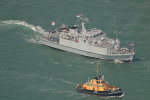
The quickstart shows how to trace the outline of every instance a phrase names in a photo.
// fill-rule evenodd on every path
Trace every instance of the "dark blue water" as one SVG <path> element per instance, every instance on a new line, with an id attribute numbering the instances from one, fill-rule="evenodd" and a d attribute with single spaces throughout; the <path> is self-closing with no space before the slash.
<path id="1" fill-rule="evenodd" d="M 76 90 L 77 83 L 78 84 L 87 82 L 88 78 L 92 79 L 97 75 L 93 68 L 97 65 L 99 66 L 99 74 L 104 75 L 106 80 L 108 80 L 110 85 L 120 86 L 125 93 L 124 97 L 107 98 L 114 100 L 142 100 L 150 99 L 149 90 L 150 92 L 150 38 L 150 22 L 150 2 L 147 0 L 131 0 L 133 1 L 127 0 L 122 1 L 118 0 L 93 0 L 95 1 L 87 0 L 41 0 L 43 1 L 37 0 L 24 1 L 20 0 L 4 0 L 0 2 L 0 71 L 0 99 L 3 100 L 50 100 L 99 100 L 107 99 L 100 97 L 81 93 Z M 89 19 L 89 23 L 84 26 L 88 29 L 96 27 L 96 28 L 101 29 L 106 32 L 108 37 L 112 38 L 116 38 L 115 32 L 117 29 L 117 37 L 121 40 L 122 46 L 128 47 L 130 43 L 134 43 L 135 56 L 134 57 L 133 62 L 129 63 L 118 62 L 95 59 L 85 57 L 67 52 L 54 49 L 40 44 L 39 39 L 43 34 L 46 30 L 50 29 L 54 30 L 55 26 L 50 25 L 52 21 L 56 21 L 56 27 L 59 27 L 60 27 L 64 19 L 65 24 L 70 25 L 75 25 L 77 20 L 76 16 L 81 13 Z"/>

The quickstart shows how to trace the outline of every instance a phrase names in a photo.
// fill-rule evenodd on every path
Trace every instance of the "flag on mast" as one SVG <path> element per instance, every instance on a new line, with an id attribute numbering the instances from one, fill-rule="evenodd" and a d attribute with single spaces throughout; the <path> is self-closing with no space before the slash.
<path id="1" fill-rule="evenodd" d="M 55 25 L 55 21 L 54 22 L 53 20 L 52 25 Z"/>
<path id="2" fill-rule="evenodd" d="M 80 15 L 77 15 L 77 17 L 80 17 Z"/>
<path id="3" fill-rule="evenodd" d="M 129 44 L 129 46 L 133 46 L 133 42 L 132 44 Z"/>

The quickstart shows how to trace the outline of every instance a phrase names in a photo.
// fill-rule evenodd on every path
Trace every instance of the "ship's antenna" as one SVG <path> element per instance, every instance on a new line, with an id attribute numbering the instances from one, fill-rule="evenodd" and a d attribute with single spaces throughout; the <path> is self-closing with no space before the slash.
<path id="1" fill-rule="evenodd" d="M 98 66 L 96 64 L 97 70 L 97 76 L 99 80 L 98 70 Z"/>
<path id="2" fill-rule="evenodd" d="M 78 27 L 79 25 L 79 16 L 78 18 Z M 79 15 L 80 17 L 80 14 Z"/>
<path id="3" fill-rule="evenodd" d="M 117 39 L 117 34 L 116 25 L 115 16 L 114 16 L 115 28 L 116 37 Z"/>
<path id="4" fill-rule="evenodd" d="M 64 17 L 63 20 L 62 26 L 66 25 L 64 23 Z"/>

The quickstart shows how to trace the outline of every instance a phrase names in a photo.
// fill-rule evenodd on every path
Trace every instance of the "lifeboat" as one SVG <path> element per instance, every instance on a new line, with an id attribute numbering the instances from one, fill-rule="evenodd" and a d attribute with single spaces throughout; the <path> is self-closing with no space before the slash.
<path id="1" fill-rule="evenodd" d="M 87 82 L 83 84 L 78 84 L 76 88 L 77 90 L 83 93 L 95 95 L 107 97 L 112 96 L 116 96 L 114 97 L 118 96 L 122 96 L 123 94 L 122 89 L 120 87 L 116 86 L 109 86 L 108 80 L 107 82 L 104 78 L 104 76 L 99 76 L 98 73 L 98 66 L 96 66 L 97 68 L 97 77 L 96 77 L 89 81 L 89 79 L 88 77 L 88 82 Z"/>

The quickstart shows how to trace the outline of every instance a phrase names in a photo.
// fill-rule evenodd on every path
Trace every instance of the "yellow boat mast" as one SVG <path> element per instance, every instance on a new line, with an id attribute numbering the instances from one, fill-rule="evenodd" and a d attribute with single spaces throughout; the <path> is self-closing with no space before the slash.
<path id="1" fill-rule="evenodd" d="M 99 79 L 98 70 L 98 66 L 96 64 L 97 70 L 97 76 Z"/>

